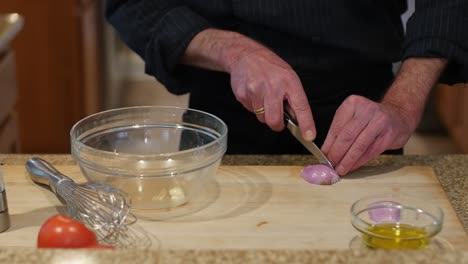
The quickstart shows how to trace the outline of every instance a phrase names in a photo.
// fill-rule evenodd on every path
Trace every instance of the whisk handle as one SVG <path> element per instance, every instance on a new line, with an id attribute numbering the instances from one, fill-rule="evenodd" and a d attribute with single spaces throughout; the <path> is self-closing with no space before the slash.
<path id="1" fill-rule="evenodd" d="M 60 182 L 65 181 L 71 181 L 71 179 L 58 171 L 53 165 L 46 161 L 42 159 L 38 158 L 32 158 L 27 161 L 25 166 L 29 173 L 32 180 L 37 183 L 43 184 L 49 186 L 56 194 L 56 187 Z"/>

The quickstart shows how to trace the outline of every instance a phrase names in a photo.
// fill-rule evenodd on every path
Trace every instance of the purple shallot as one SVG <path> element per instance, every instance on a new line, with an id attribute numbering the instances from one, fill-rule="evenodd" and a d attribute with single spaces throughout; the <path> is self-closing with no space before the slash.
<path id="1" fill-rule="evenodd" d="M 336 172 L 335 170 L 323 164 L 317 164 L 315 165 L 309 165 L 304 168 L 301 172 L 301 176 L 308 182 L 312 184 L 321 185 L 331 185 L 336 183 L 340 181 L 340 177 Z"/>

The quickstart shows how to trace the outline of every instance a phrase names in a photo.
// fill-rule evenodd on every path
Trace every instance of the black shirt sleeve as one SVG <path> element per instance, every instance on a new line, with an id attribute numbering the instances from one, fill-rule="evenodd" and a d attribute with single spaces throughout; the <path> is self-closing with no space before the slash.
<path id="1" fill-rule="evenodd" d="M 403 55 L 403 60 L 412 57 L 447 58 L 449 61 L 449 65 L 445 74 L 444 82 L 452 83 L 461 82 L 468 82 L 468 0 L 416 0 L 415 12 L 408 22 Z"/>
<path id="2" fill-rule="evenodd" d="M 172 92 L 177 93 L 183 93 L 187 91 L 177 85 L 177 79 L 172 76 L 173 71 L 183 55 L 188 44 L 196 34 L 210 26 L 209 22 L 186 6 L 181 1 L 175 0 L 106 0 L 106 16 L 110 23 L 116 28 L 125 43 L 145 60 L 145 72 L 155 77 Z"/>

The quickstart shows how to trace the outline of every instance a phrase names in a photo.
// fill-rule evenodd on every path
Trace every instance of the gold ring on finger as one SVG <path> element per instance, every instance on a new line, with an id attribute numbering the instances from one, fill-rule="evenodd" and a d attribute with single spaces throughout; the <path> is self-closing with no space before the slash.
<path id="1" fill-rule="evenodd" d="M 253 110 L 255 111 L 253 112 L 257 115 L 261 115 L 265 113 L 265 111 L 264 107 L 262 107 L 258 109 Z"/>

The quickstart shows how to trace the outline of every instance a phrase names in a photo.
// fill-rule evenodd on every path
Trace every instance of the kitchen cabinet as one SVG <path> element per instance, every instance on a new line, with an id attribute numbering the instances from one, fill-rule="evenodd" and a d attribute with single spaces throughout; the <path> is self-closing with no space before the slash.
<path id="1" fill-rule="evenodd" d="M 468 83 L 460 83 L 452 86 L 440 84 L 436 88 L 436 105 L 437 111 L 443 124 L 447 129 L 450 136 L 454 141 L 458 148 L 464 153 L 468 153 Z"/>
<path id="2" fill-rule="evenodd" d="M 2 0 L 0 7 L 0 13 L 7 13 L 16 12 L 24 17 L 24 28 L 12 43 L 12 47 L 16 53 L 17 106 L 18 136 L 21 143 L 18 151 L 26 153 L 66 153 L 70 151 L 69 132 L 74 123 L 85 116 L 101 110 L 102 92 L 104 88 L 102 76 L 103 61 L 101 57 L 102 51 L 100 37 L 100 16 L 102 1 L 90 0 L 43 0 L 39 1 L 21 0 Z"/>
<path id="3" fill-rule="evenodd" d="M 17 116 L 15 106 L 16 108 L 16 92 L 15 69 L 15 64 L 14 53 L 8 50 L 6 51 L 0 52 L 0 153 L 13 153 L 18 151 L 19 147 L 19 140 L 17 130 Z"/>

